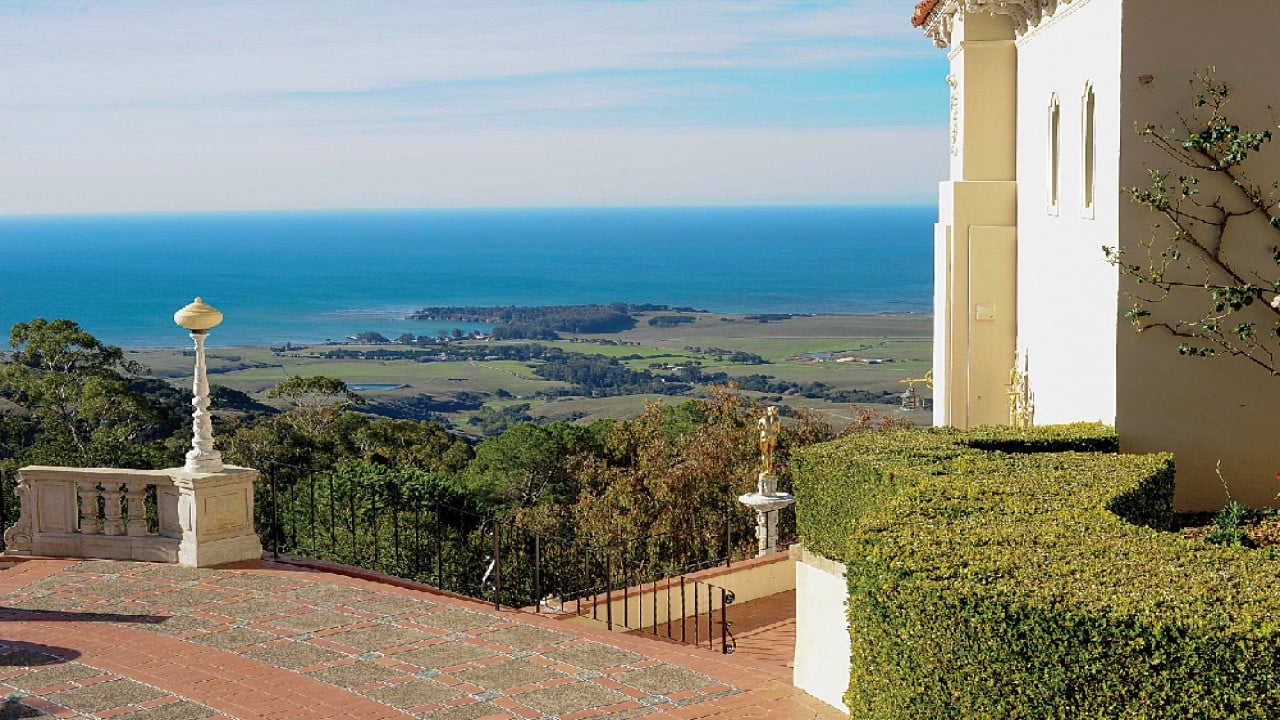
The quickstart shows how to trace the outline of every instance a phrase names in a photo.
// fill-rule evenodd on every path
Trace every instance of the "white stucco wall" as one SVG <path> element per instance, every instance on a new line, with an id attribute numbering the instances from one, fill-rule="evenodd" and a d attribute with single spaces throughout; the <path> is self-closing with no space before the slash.
<path id="1" fill-rule="evenodd" d="M 848 594 L 843 565 L 803 551 L 796 564 L 796 641 L 793 682 L 796 687 L 838 709 L 845 711 L 843 697 L 848 688 L 850 677 L 849 665 L 851 650 L 846 613 Z"/>
<path id="2" fill-rule="evenodd" d="M 1115 421 L 1116 309 L 1117 271 L 1105 262 L 1101 247 L 1117 245 L 1120 133 L 1129 131 L 1119 119 L 1121 0 L 1075 0 L 1018 41 L 1018 127 L 1017 150 L 1018 204 L 1018 346 L 1029 355 L 1031 388 L 1035 395 L 1037 424 L 1088 420 Z M 1093 213 L 1083 210 L 1083 98 L 1087 82 L 1092 84 L 1095 98 L 1096 166 Z M 1055 213 L 1047 210 L 1049 102 L 1055 92 L 1060 103 L 1059 201 Z"/>
<path id="3" fill-rule="evenodd" d="M 1225 357 L 1205 359 L 1178 357 L 1177 340 L 1154 330 L 1137 336 L 1123 323 L 1116 334 L 1119 349 L 1117 427 L 1125 451 L 1172 450 L 1177 464 L 1176 503 L 1182 508 L 1217 509 L 1226 499 L 1213 467 L 1219 461 L 1234 499 L 1252 505 L 1276 504 L 1280 452 L 1274 418 L 1280 400 L 1280 380 L 1246 361 Z M 1172 163 L 1130 130 L 1135 123 L 1176 124 L 1178 113 L 1190 111 L 1194 74 L 1213 64 L 1218 78 L 1234 89 L 1227 115 L 1242 127 L 1276 131 L 1275 107 L 1280 106 L 1280 81 L 1274 70 L 1280 62 L 1276 33 L 1280 25 L 1280 3 L 1275 0 L 1232 0 L 1228 3 L 1199 0 L 1124 0 L 1123 105 L 1119 122 L 1122 132 L 1121 182 L 1127 185 L 1144 184 L 1150 167 L 1169 169 Z M 1233 248 L 1250 253 L 1263 278 L 1274 279 L 1279 272 L 1270 259 L 1269 247 L 1280 243 L 1280 238 L 1264 226 L 1238 226 L 1227 241 Z M 1120 207 L 1121 236 L 1128 247 L 1151 237 L 1155 215 L 1125 200 Z M 1273 142 L 1257 155 L 1250 173 L 1265 186 L 1280 177 L 1280 142 Z M 1275 321 L 1274 315 L 1258 314 L 1264 332 Z"/>

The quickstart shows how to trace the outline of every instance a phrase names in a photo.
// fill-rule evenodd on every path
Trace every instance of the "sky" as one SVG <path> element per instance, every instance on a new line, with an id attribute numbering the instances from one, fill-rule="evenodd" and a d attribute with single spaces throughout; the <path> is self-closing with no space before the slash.
<path id="1" fill-rule="evenodd" d="M 701 205 L 933 204 L 947 161 L 946 56 L 909 25 L 912 3 L 893 0 L 796 1 L 756 0 L 218 0 L 0 0 L 0 214 L 21 214 L 378 208 Z"/>

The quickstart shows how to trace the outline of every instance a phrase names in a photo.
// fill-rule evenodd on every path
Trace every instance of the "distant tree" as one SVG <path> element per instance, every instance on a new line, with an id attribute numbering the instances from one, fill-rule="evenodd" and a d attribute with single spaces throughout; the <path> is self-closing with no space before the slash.
<path id="1" fill-rule="evenodd" d="M 533 420 L 528 411 L 532 405 L 528 403 L 519 403 L 495 409 L 491 406 L 486 405 L 480 408 L 475 415 L 468 419 L 467 424 L 477 428 L 487 437 L 492 437 L 500 435 L 513 426 Z"/>
<path id="2" fill-rule="evenodd" d="M 579 495 L 577 470 L 583 459 L 604 452 L 602 426 L 585 427 L 559 422 L 543 426 L 527 423 L 516 424 L 497 437 L 488 439 L 477 448 L 475 459 L 466 470 L 467 484 L 477 495 L 488 497 L 491 503 L 513 509 L 545 504 L 557 507 L 574 503 Z"/>
<path id="3" fill-rule="evenodd" d="M 214 384 L 210 386 L 210 393 L 211 407 L 215 412 L 219 410 L 235 410 L 245 412 L 256 412 L 275 413 L 277 409 L 259 402 L 247 393 L 226 386 Z"/>
<path id="4" fill-rule="evenodd" d="M 474 455 L 472 447 L 459 437 L 447 431 L 442 425 L 432 422 L 417 422 L 410 420 L 377 419 L 365 422 L 354 431 L 352 439 L 363 459 L 385 465 L 415 467 L 425 470 L 455 473 L 464 470 Z"/>
<path id="5" fill-rule="evenodd" d="M 349 389 L 344 381 L 326 376 L 311 376 L 292 376 L 274 387 L 268 392 L 268 397 L 285 399 L 292 405 L 280 416 L 281 420 L 295 426 L 303 433 L 314 438 L 319 436 L 326 427 L 336 422 L 343 412 L 352 407 L 365 404 L 365 399 Z"/>
<path id="6" fill-rule="evenodd" d="M 647 322 L 651 326 L 666 328 L 672 328 L 677 327 L 683 324 L 693 324 L 697 319 L 691 316 L 669 315 L 657 315 L 649 318 Z"/>
<path id="7" fill-rule="evenodd" d="M 224 424 L 218 440 L 224 459 L 231 464 L 272 472 L 274 468 L 281 465 L 302 468 L 311 468 L 331 461 L 332 454 L 326 452 L 320 443 L 303 432 L 295 425 L 282 419 L 282 413 L 267 420 L 254 417 L 235 418 Z"/>
<path id="8" fill-rule="evenodd" d="M 464 335 L 463 331 L 459 328 L 456 327 L 452 329 L 452 336 L 454 340 L 459 340 L 463 339 Z"/>
<path id="9" fill-rule="evenodd" d="M 397 338 L 396 342 L 400 344 L 406 345 L 410 345 L 414 344 L 415 340 L 415 336 L 411 333 L 403 333 Z"/>
<path id="10" fill-rule="evenodd" d="M 639 537 L 627 550 L 633 558 L 650 558 L 651 562 L 672 566 L 704 561 L 723 551 L 726 516 L 735 537 L 748 537 L 753 517 L 735 498 L 754 489 L 759 466 L 757 420 L 764 410 L 759 404 L 745 402 L 732 388 L 716 387 L 706 399 L 688 401 L 675 406 L 649 405 L 640 417 L 616 425 L 607 439 L 605 455 L 581 466 L 579 499 L 572 507 L 579 537 L 602 547 Z M 791 480 L 789 458 L 792 447 L 828 439 L 833 435 L 827 424 L 812 414 L 803 413 L 781 431 L 777 452 L 780 489 L 789 489 Z"/>

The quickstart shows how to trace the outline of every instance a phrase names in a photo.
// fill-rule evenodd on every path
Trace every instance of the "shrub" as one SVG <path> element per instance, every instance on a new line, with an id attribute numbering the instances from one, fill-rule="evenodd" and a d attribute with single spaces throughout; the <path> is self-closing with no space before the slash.
<path id="1" fill-rule="evenodd" d="M 1116 455 L 1113 432 L 1095 424 L 1020 431 L 1002 429 L 909 431 L 852 436 L 797 451 L 795 475 L 799 532 L 808 549 L 844 563 L 848 569 L 851 682 L 845 699 L 853 718 L 1280 718 L 1280 601 L 1273 589 L 1279 568 L 1274 552 L 1197 544 L 1157 528 L 1167 527 L 1172 514 L 1173 465 L 1170 455 Z"/>

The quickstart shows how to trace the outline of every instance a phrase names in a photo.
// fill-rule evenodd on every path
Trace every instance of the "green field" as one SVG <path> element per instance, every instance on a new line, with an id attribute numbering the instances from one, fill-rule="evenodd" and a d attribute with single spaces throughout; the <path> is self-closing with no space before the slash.
<path id="1" fill-rule="evenodd" d="M 696 322 L 668 329 L 647 325 L 648 316 L 638 316 L 637 328 L 615 334 L 567 336 L 558 341 L 540 343 L 570 352 L 624 359 L 624 365 L 636 371 L 697 364 L 704 372 L 723 372 L 733 377 L 761 374 L 800 384 L 820 382 L 836 390 L 891 391 L 897 393 L 905 389 L 901 379 L 924 376 L 931 363 L 931 316 L 914 314 L 853 316 L 849 315 L 801 316 L 761 323 L 741 315 L 697 314 Z M 427 395 L 437 402 L 477 396 L 495 410 L 514 404 L 530 403 L 529 414 L 536 419 L 588 421 L 605 417 L 629 418 L 641 412 L 646 402 L 678 402 L 688 396 L 636 395 L 601 397 L 572 396 L 564 397 L 529 396 L 570 388 L 569 384 L 539 379 L 534 370 L 540 361 L 470 360 L 420 362 L 406 359 L 327 359 L 318 356 L 332 346 L 312 346 L 276 353 L 265 347 L 211 348 L 208 359 L 210 382 L 246 392 L 265 402 L 268 389 L 291 375 L 328 375 L 353 384 L 391 384 L 397 389 L 361 392 L 372 405 Z M 154 375 L 184 386 L 190 380 L 192 358 L 181 350 L 129 350 L 130 357 L 151 368 Z M 817 410 L 840 426 L 852 416 L 849 406 L 791 394 L 781 397 L 783 403 Z M 769 361 L 765 365 L 739 364 L 716 358 L 719 351 L 752 353 Z M 445 413 L 444 418 L 463 429 L 474 410 Z M 346 350 L 408 351 L 401 346 L 342 346 Z M 905 414 L 920 425 L 929 422 L 926 411 Z M 875 410 L 903 415 L 896 405 L 878 405 Z M 831 353 L 851 359 L 817 358 L 806 353 Z M 486 346 L 486 342 L 469 340 L 457 344 L 464 347 Z M 885 361 L 880 364 L 866 364 L 855 359 Z M 517 344 L 490 340 L 487 345 Z M 768 402 L 779 402 L 775 396 L 765 396 Z"/>

